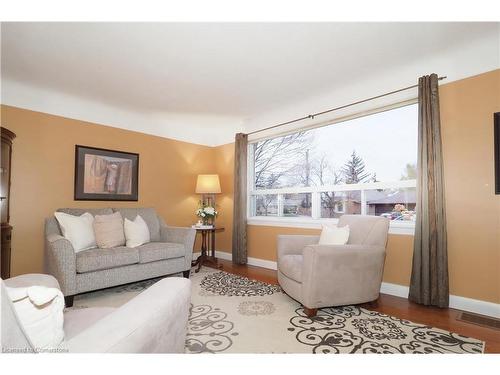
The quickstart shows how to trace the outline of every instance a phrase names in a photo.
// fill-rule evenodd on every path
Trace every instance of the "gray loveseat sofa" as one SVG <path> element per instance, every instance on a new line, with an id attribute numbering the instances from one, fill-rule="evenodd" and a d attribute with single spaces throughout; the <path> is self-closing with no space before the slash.
<path id="1" fill-rule="evenodd" d="M 86 212 L 96 215 L 102 215 L 120 212 L 124 219 L 134 220 L 137 215 L 141 216 L 147 224 L 150 232 L 151 242 L 134 248 L 129 248 L 124 246 L 108 249 L 95 248 L 75 253 L 70 242 L 62 236 L 59 225 L 55 217 L 48 217 L 45 222 L 45 263 L 46 271 L 57 279 L 65 297 L 67 306 L 72 306 L 74 295 L 100 289 L 181 272 L 188 278 L 191 267 L 192 253 L 196 232 L 193 228 L 172 227 L 165 224 L 162 218 L 158 216 L 154 208 L 115 208 L 89 209 L 61 208 L 56 211 L 74 215 L 80 215 Z"/>

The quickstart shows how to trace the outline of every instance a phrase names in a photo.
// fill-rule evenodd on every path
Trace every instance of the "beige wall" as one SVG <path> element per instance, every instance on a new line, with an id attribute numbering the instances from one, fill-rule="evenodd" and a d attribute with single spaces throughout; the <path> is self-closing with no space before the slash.
<path id="1" fill-rule="evenodd" d="M 500 196 L 494 193 L 493 112 L 500 112 L 500 69 L 495 71 L 444 85 L 440 91 L 442 128 L 447 208 L 450 288 L 452 294 L 500 303 Z"/>
<path id="2" fill-rule="evenodd" d="M 487 301 L 500 303 L 500 195 L 494 195 L 493 122 L 493 113 L 500 111 L 500 69 L 441 86 L 440 91 L 448 225 L 450 289 L 451 294 Z M 387 282 L 403 285 L 409 285 L 413 248 L 413 236 L 389 235 L 387 254 L 383 279 Z M 248 248 L 249 256 L 268 260 L 276 260 L 276 235 L 281 234 L 298 234 L 319 233 L 315 230 L 258 226 L 248 226 Z M 219 173 L 224 173 L 227 180 L 231 180 L 233 164 L 227 161 L 234 151 L 232 144 L 216 147 L 216 160 L 225 160 L 223 165 L 231 168 L 224 172 L 219 164 Z M 224 239 L 218 243 L 218 248 L 229 251 L 230 247 L 230 233 L 226 233 Z M 226 221 L 231 220 L 226 213 Z"/>
<path id="3" fill-rule="evenodd" d="M 233 207 L 233 187 L 234 155 L 234 144 L 228 144 L 214 148 L 214 158 L 216 171 L 219 175 L 221 184 L 221 194 L 217 196 L 217 207 L 219 212 L 219 216 L 217 219 L 217 225 L 225 228 L 224 232 L 218 233 L 216 236 L 216 248 L 230 252 L 232 247 L 232 229 Z"/>
<path id="4" fill-rule="evenodd" d="M 13 275 L 31 272 L 43 272 L 43 226 L 44 218 L 52 214 L 57 207 L 151 206 L 155 207 L 170 225 L 189 225 L 196 221 L 194 213 L 198 198 L 194 193 L 196 177 L 197 173 L 216 173 L 214 167 L 213 148 L 191 144 L 119 129 L 6 106 L 1 106 L 1 124 L 17 134 L 13 145 L 11 201 L 11 223 L 14 227 L 12 246 L 12 271 Z M 139 178 L 139 202 L 90 202 L 73 200 L 74 159 L 75 144 L 140 153 Z"/>
<path id="5" fill-rule="evenodd" d="M 12 204 L 11 221 L 15 228 L 13 239 L 13 274 L 41 271 L 43 240 L 43 219 L 60 206 L 99 207 L 112 205 L 133 206 L 155 206 L 171 225 L 188 225 L 196 220 L 193 214 L 198 198 L 193 194 L 196 173 L 219 173 L 223 192 L 217 199 L 220 216 L 216 222 L 226 230 L 217 236 L 217 249 L 231 252 L 233 169 L 234 144 L 211 148 L 40 113 L 2 106 L 2 125 L 18 134 L 14 144 L 12 184 Z M 500 110 L 500 70 L 491 72 L 441 86 L 440 91 L 448 223 L 450 287 L 451 294 L 500 303 L 500 195 L 494 195 L 493 164 L 493 113 Z M 140 165 L 139 202 L 118 203 L 106 202 L 73 202 L 74 144 L 79 144 L 140 153 Z M 413 236 L 390 235 L 383 281 L 404 285 L 408 285 L 410 276 Z M 280 233 L 318 233 L 314 230 L 257 226 L 249 226 L 248 233 L 249 257 L 276 260 L 276 235 Z"/>

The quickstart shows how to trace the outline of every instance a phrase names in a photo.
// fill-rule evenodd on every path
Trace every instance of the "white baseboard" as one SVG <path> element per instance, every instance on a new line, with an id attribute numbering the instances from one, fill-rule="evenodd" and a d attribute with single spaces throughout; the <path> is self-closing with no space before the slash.
<path id="1" fill-rule="evenodd" d="M 268 269 L 277 270 L 277 263 L 273 261 L 266 260 L 257 258 L 248 257 L 248 261 L 247 263 L 248 265 L 260 267 Z M 216 251 L 216 257 L 224 260 L 228 260 L 231 261 L 232 259 L 232 254 L 227 252 L 220 251 Z M 194 259 L 200 255 L 200 253 L 194 253 L 193 255 L 193 259 Z"/>
<path id="2" fill-rule="evenodd" d="M 449 300 L 449 307 L 455 309 L 478 313 L 479 314 L 500 318 L 500 304 L 493 303 L 454 295 L 450 295 Z M 381 293 L 387 294 L 404 298 L 408 298 L 409 291 L 409 287 L 400 285 L 383 282 L 381 286 Z"/>
<path id="3" fill-rule="evenodd" d="M 449 302 L 450 308 L 477 313 L 483 315 L 500 318 L 500 304 L 463 297 L 460 296 L 450 295 Z M 410 287 L 401 285 L 383 282 L 381 286 L 380 292 L 386 294 L 404 298 L 408 298 L 409 288 Z M 248 260 L 248 265 L 277 270 L 277 262 L 262 259 L 249 257 Z M 216 257 L 225 260 L 232 260 L 232 255 L 233 254 L 221 251 L 216 251 Z M 195 253 L 192 257 L 197 257 L 201 253 Z"/>
<path id="4" fill-rule="evenodd" d="M 404 298 L 408 298 L 409 291 L 409 287 L 401 285 L 383 282 L 382 282 L 380 290 L 381 293 L 390 295 Z"/>

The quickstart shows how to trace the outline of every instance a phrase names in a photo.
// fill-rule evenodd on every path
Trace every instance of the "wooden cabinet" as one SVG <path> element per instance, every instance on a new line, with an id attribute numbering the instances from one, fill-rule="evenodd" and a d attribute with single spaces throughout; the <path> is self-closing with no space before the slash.
<path id="1" fill-rule="evenodd" d="M 1 216 L 1 253 L 0 260 L 1 278 L 5 279 L 10 277 L 11 254 L 11 243 L 12 227 L 9 223 L 10 217 L 9 213 L 10 199 L 11 171 L 12 144 L 15 134 L 6 128 L 0 127 L 1 139 L 1 146 L 0 150 L 1 154 L 1 163 L 0 172 L 1 182 L 0 186 Z"/>

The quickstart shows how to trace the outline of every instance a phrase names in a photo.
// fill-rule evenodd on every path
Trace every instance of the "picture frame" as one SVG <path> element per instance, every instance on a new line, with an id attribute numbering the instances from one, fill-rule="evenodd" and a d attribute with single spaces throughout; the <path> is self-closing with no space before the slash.
<path id="1" fill-rule="evenodd" d="M 494 115 L 494 144 L 495 176 L 495 194 L 500 195 L 500 112 L 496 112 Z"/>
<path id="2" fill-rule="evenodd" d="M 74 200 L 115 201 L 138 201 L 139 156 L 139 154 L 129 152 L 79 145 L 75 145 L 74 196 Z"/>

